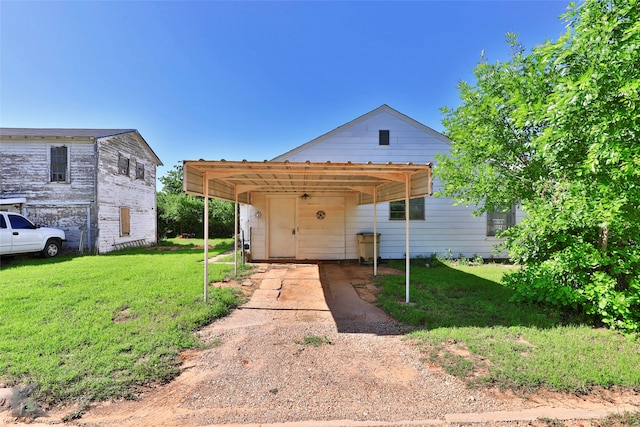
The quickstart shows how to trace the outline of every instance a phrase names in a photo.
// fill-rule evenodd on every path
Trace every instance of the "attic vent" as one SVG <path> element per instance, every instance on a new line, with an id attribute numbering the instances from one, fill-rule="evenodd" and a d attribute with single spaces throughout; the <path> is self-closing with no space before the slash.
<path id="1" fill-rule="evenodd" d="M 389 145 L 390 141 L 390 131 L 388 130 L 379 130 L 379 145 Z"/>

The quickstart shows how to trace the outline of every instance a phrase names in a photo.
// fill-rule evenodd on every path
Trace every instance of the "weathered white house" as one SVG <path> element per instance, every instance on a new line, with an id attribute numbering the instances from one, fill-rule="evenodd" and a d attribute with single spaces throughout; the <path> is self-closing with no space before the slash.
<path id="1" fill-rule="evenodd" d="M 37 224 L 60 228 L 66 232 L 67 240 L 64 246 L 66 250 L 102 253 L 125 247 L 157 242 L 156 183 L 156 168 L 163 164 L 136 129 L 46 129 L 0 128 L 0 210 L 11 210 L 23 213 Z"/>
<path id="2" fill-rule="evenodd" d="M 319 191 L 310 186 L 297 193 L 273 191 L 269 193 L 257 192 L 240 209 L 240 226 L 245 239 L 250 242 L 252 258 L 261 260 L 278 259 L 314 260 L 319 259 L 333 260 L 358 259 L 363 248 L 358 239 L 359 233 L 372 233 L 376 223 L 376 233 L 380 233 L 379 254 L 382 259 L 402 259 L 406 252 L 405 200 L 400 194 L 397 201 L 375 204 L 361 204 L 357 192 L 338 193 Z M 386 105 L 382 106 L 323 135 L 273 159 L 272 162 L 323 162 L 365 164 L 370 162 L 374 164 L 426 164 L 434 162 L 436 154 L 449 152 L 451 142 L 447 137 Z M 496 232 L 514 224 L 521 212 L 495 213 L 474 217 L 472 207 L 458 206 L 450 198 L 418 197 L 409 200 L 410 256 L 438 254 L 443 255 L 492 258 L 494 246 L 501 241 L 495 237 Z M 438 191 L 438 181 L 434 180 L 434 191 Z"/>

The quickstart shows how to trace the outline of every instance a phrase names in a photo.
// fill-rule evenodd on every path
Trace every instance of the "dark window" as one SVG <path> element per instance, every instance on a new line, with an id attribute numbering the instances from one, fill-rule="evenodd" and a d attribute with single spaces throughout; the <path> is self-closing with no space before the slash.
<path id="1" fill-rule="evenodd" d="M 143 163 L 137 162 L 136 165 L 136 179 L 144 179 L 144 171 L 145 173 L 144 165 Z"/>
<path id="2" fill-rule="evenodd" d="M 425 209 L 424 198 L 416 198 L 414 199 L 410 199 L 409 204 L 409 220 L 425 220 Z M 390 220 L 405 220 L 405 200 L 390 202 Z"/>
<path id="3" fill-rule="evenodd" d="M 515 225 L 515 206 L 510 209 L 502 210 L 498 210 L 490 212 L 487 212 L 487 229 L 486 236 L 495 236 L 501 232 L 514 225 Z"/>
<path id="4" fill-rule="evenodd" d="M 51 182 L 66 182 L 67 180 L 68 159 L 66 146 L 59 146 L 57 147 L 51 147 Z"/>
<path id="5" fill-rule="evenodd" d="M 390 141 L 390 131 L 388 130 L 379 130 L 379 145 L 389 145 Z"/>
<path id="6" fill-rule="evenodd" d="M 7 227 L 7 225 L 4 216 L 0 215 L 0 229 L 6 229 Z"/>
<path id="7" fill-rule="evenodd" d="M 129 159 L 121 155 L 119 155 L 118 162 L 118 173 L 120 174 L 129 176 Z"/>
<path id="8" fill-rule="evenodd" d="M 120 227 L 121 231 L 120 235 L 123 236 L 129 236 L 130 234 L 130 210 L 129 208 L 121 207 L 120 210 Z"/>
<path id="9" fill-rule="evenodd" d="M 9 218 L 9 222 L 10 222 L 13 229 L 34 229 L 36 228 L 30 221 L 25 218 L 21 216 L 15 215 L 11 215 L 10 213 Z"/>

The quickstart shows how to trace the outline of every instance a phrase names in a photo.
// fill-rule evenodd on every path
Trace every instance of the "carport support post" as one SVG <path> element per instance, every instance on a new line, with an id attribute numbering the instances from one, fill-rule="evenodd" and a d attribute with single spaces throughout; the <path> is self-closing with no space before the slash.
<path id="1" fill-rule="evenodd" d="M 374 271 L 373 275 L 377 277 L 377 188 L 375 188 L 373 198 L 373 210 L 374 208 L 373 217 L 374 222 L 373 227 L 373 244 L 374 266 Z"/>
<path id="2" fill-rule="evenodd" d="M 406 299 L 407 305 L 410 301 L 410 239 L 409 241 L 410 231 L 409 221 L 410 215 L 410 196 L 410 177 L 407 173 L 405 180 L 405 246 L 406 244 L 405 251 L 406 256 L 405 265 L 405 277 Z"/>
<path id="3" fill-rule="evenodd" d="M 204 185 L 205 193 L 204 218 L 204 302 L 206 303 L 208 299 L 208 273 L 209 271 L 208 264 L 209 252 L 208 254 L 209 226 L 209 199 L 208 178 L 205 173 L 205 181 Z"/>
<path id="4" fill-rule="evenodd" d="M 234 206 L 234 275 L 237 276 L 238 274 L 238 262 L 237 258 L 238 246 L 238 196 L 237 187 L 234 190 L 235 195 Z"/>

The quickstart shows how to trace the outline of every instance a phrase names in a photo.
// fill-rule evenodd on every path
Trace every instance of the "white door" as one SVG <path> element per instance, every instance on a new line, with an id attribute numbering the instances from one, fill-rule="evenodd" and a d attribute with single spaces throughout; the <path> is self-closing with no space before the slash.
<path id="1" fill-rule="evenodd" d="M 269 201 L 269 258 L 296 258 L 296 226 L 295 219 L 296 197 L 271 197 Z"/>

